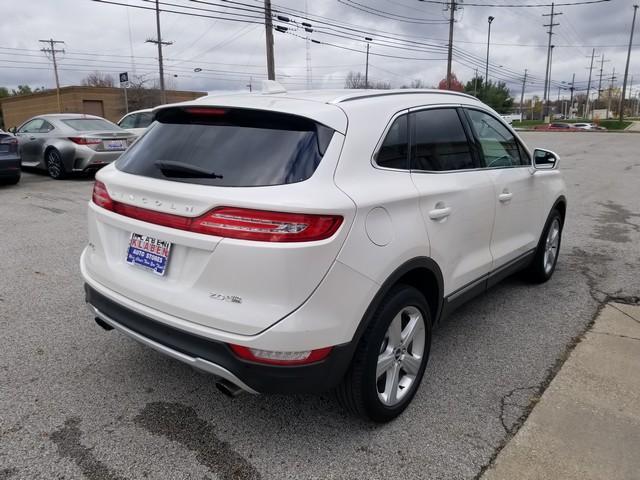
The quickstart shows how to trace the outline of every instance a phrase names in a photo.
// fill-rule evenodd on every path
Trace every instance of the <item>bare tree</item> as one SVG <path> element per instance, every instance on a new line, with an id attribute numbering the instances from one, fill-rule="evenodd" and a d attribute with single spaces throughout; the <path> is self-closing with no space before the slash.
<path id="1" fill-rule="evenodd" d="M 345 88 L 352 89 L 361 89 L 365 88 L 378 89 L 390 89 L 392 85 L 388 82 L 380 81 L 369 81 L 368 86 L 365 80 L 365 75 L 360 72 L 356 72 L 350 71 L 347 75 L 345 79 Z"/>
<path id="2" fill-rule="evenodd" d="M 400 88 L 407 89 L 424 89 L 429 88 L 422 79 L 413 79 L 409 85 L 404 85 Z"/>
<path id="3" fill-rule="evenodd" d="M 115 83 L 113 76 L 109 74 L 105 74 L 98 71 L 96 71 L 86 76 L 81 82 L 82 86 L 101 87 L 114 87 Z"/>

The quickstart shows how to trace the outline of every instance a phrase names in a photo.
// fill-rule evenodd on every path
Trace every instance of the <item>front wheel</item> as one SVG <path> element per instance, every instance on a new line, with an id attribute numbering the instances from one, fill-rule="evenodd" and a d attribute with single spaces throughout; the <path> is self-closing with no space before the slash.
<path id="1" fill-rule="evenodd" d="M 50 149 L 46 155 L 46 161 L 47 171 L 51 178 L 56 179 L 61 179 L 65 178 L 66 174 L 66 170 L 60 152 L 54 149 Z"/>
<path id="2" fill-rule="evenodd" d="M 431 321 L 428 305 L 423 295 L 413 287 L 405 285 L 398 285 L 392 289 L 374 314 L 357 348 L 350 368 L 336 392 L 339 402 L 350 412 L 376 422 L 387 422 L 401 414 L 411 401 L 419 386 L 427 364 L 431 342 Z"/>
<path id="3" fill-rule="evenodd" d="M 542 283 L 548 281 L 554 273 L 558 258 L 561 242 L 563 223 L 561 214 L 557 210 L 553 210 L 549 216 L 535 254 L 531 264 L 525 272 L 526 278 L 535 283 Z"/>

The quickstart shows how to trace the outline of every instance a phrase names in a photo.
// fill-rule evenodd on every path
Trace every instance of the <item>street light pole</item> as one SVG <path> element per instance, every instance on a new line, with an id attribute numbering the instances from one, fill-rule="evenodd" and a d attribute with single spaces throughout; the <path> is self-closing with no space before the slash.
<path id="1" fill-rule="evenodd" d="M 485 80 L 484 78 L 485 84 L 488 80 L 489 60 L 490 41 L 491 29 L 491 25 L 495 17 L 489 15 L 488 20 L 488 29 L 487 46 L 486 61 L 485 76 Z"/>

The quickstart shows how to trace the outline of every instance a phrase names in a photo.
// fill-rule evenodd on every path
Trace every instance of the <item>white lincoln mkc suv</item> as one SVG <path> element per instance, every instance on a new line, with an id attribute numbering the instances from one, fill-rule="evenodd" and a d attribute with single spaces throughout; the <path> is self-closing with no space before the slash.
<path id="1" fill-rule="evenodd" d="M 425 372 L 434 327 L 465 301 L 519 270 L 533 282 L 544 282 L 554 274 L 567 204 L 558 158 L 551 150 L 529 150 L 502 117 L 472 96 L 447 91 L 427 90 L 288 91 L 268 81 L 263 92 L 213 96 L 154 109 L 155 123 L 114 163 L 99 171 L 88 210 L 89 242 L 80 259 L 87 303 L 98 324 L 108 330 L 115 329 L 167 355 L 213 374 L 218 387 L 227 394 L 333 391 L 348 411 L 382 423 L 399 415 L 412 400 Z"/>

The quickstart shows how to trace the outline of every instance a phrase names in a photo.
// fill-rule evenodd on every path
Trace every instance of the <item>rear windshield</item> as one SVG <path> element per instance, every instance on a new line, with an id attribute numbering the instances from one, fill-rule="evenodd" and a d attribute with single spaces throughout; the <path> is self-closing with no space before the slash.
<path id="1" fill-rule="evenodd" d="M 243 109 L 197 108 L 182 107 L 170 109 L 159 112 L 153 125 L 115 164 L 118 169 L 127 173 L 149 177 L 197 184 L 234 187 L 280 185 L 304 181 L 314 173 L 333 135 L 333 130 L 303 117 L 280 113 Z"/>
<path id="2" fill-rule="evenodd" d="M 73 129 L 77 131 L 95 131 L 99 130 L 120 131 L 121 129 L 116 125 L 101 119 L 83 118 L 77 119 L 70 119 L 62 120 L 62 122 Z"/>

